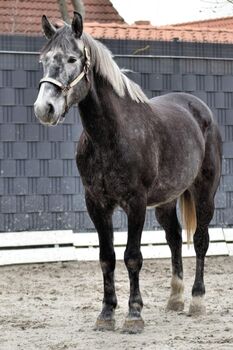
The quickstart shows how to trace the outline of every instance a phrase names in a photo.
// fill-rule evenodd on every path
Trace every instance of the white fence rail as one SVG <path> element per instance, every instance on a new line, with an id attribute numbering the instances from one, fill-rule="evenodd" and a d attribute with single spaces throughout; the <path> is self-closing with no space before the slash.
<path id="1" fill-rule="evenodd" d="M 68 230 L 64 231 L 49 231 L 27 232 L 0 233 L 0 265 L 4 265 L 47 262 L 83 260 L 87 261 L 98 260 L 99 255 L 98 238 L 97 233 L 74 233 L 71 231 Z M 164 231 L 144 231 L 142 235 L 142 246 L 141 248 L 144 259 L 163 258 L 168 258 L 171 256 L 169 247 L 166 243 Z M 210 231 L 210 244 L 207 255 L 229 255 L 233 256 L 233 229 L 212 228 Z M 115 232 L 114 239 L 115 250 L 117 259 L 123 259 L 127 236 L 127 232 Z M 183 246 L 183 256 L 188 257 L 195 256 L 195 252 L 192 244 L 189 248 L 184 235 Z"/>

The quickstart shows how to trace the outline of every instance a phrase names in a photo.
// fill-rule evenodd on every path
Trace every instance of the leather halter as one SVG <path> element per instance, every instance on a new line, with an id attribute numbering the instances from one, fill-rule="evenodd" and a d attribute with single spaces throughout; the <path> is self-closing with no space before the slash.
<path id="1" fill-rule="evenodd" d="M 88 72 L 90 67 L 90 55 L 89 50 L 85 47 L 84 46 L 85 63 L 82 72 L 70 83 L 66 85 L 63 84 L 59 81 L 53 78 L 49 77 L 42 78 L 39 83 L 39 89 L 41 85 L 41 84 L 47 82 L 52 84 L 60 88 L 64 96 L 67 96 L 68 93 L 71 88 L 72 88 L 81 81 L 84 76 L 85 76 L 87 80 L 89 80 L 88 76 Z"/>

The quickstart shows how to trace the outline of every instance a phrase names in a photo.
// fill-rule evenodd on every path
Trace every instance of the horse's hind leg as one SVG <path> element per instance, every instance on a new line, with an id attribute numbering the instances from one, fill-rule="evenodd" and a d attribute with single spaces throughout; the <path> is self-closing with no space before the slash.
<path id="1" fill-rule="evenodd" d="M 183 292 L 184 288 L 183 283 L 183 276 L 182 253 L 182 230 L 177 217 L 176 208 L 176 200 L 170 203 L 157 208 L 155 212 L 156 213 L 156 217 L 160 225 L 164 228 L 166 235 L 166 239 L 171 250 L 172 266 L 171 294 L 167 306 L 167 310 L 181 311 L 184 307 Z"/>
<path id="2" fill-rule="evenodd" d="M 192 300 L 190 306 L 189 313 L 192 315 L 205 314 L 206 310 L 204 300 L 205 291 L 204 278 L 204 263 L 209 244 L 209 236 L 208 227 L 214 213 L 214 198 L 219 182 L 221 171 L 221 138 L 215 126 L 208 135 L 206 146 L 205 155 L 201 170 L 191 189 L 195 203 L 196 208 L 197 226 L 194 236 L 194 246 L 196 254 L 196 271 L 194 284 L 192 290 Z"/>
<path id="3" fill-rule="evenodd" d="M 112 219 L 113 207 L 111 206 L 102 207 L 99 203 L 94 201 L 86 193 L 86 203 L 89 214 L 95 226 L 98 233 L 99 240 L 100 254 L 100 263 L 103 274 L 104 290 L 103 306 L 100 314 L 97 319 L 95 327 L 96 330 L 113 330 L 115 326 L 114 313 L 117 304 L 117 300 L 115 292 L 114 278 L 115 262 L 115 255 L 113 243 L 113 232 Z"/>
<path id="4" fill-rule="evenodd" d="M 196 271 L 194 284 L 192 290 L 192 300 L 190 304 L 189 315 L 200 315 L 206 313 L 206 309 L 204 301 L 205 290 L 204 279 L 204 264 L 206 253 L 208 249 L 209 243 L 209 237 L 208 226 L 213 216 L 214 210 L 214 198 L 206 198 L 206 193 L 201 190 L 197 200 L 196 208 L 197 220 L 197 227 L 194 236 L 194 246 L 196 254 Z"/>

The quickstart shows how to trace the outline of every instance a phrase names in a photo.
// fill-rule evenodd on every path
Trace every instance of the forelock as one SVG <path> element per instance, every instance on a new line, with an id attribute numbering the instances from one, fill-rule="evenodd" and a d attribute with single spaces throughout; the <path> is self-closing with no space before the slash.
<path id="1" fill-rule="evenodd" d="M 50 51 L 55 49 L 59 49 L 63 51 L 65 53 L 71 51 L 69 50 L 77 51 L 78 44 L 73 34 L 70 26 L 66 24 L 61 28 L 59 28 L 55 34 L 46 44 L 42 49 L 41 54 L 45 54 Z"/>

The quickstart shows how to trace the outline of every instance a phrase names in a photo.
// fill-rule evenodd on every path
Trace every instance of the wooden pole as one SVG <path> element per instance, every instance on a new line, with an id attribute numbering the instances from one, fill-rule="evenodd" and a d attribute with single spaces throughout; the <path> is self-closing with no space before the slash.
<path id="1" fill-rule="evenodd" d="M 73 5 L 74 10 L 78 12 L 82 15 L 83 21 L 85 17 L 85 9 L 84 5 L 83 0 L 71 0 L 71 1 Z"/>
<path id="2" fill-rule="evenodd" d="M 66 23 L 70 23 L 70 20 L 67 8 L 66 1 L 62 0 L 58 0 L 59 7 L 62 18 Z"/>

